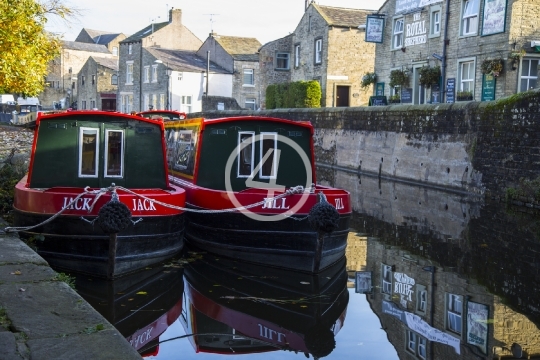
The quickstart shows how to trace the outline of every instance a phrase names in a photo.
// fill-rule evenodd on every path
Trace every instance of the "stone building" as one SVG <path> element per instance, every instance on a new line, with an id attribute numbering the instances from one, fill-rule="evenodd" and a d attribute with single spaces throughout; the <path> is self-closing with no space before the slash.
<path id="1" fill-rule="evenodd" d="M 143 49 L 142 63 L 143 73 L 141 88 L 143 103 L 142 110 L 155 109 L 177 110 L 188 113 L 202 111 L 203 94 L 207 92 L 211 96 L 232 97 L 232 73 L 213 63 L 197 55 L 195 51 L 165 49 L 153 47 Z M 126 112 L 127 108 L 121 111 Z"/>
<path id="2" fill-rule="evenodd" d="M 75 42 L 79 42 L 92 43 L 103 45 L 107 47 L 109 51 L 113 56 L 118 57 L 119 55 L 119 46 L 120 42 L 126 38 L 126 35 L 122 33 L 112 33 L 104 31 L 87 29 L 83 28 L 75 40 Z"/>
<path id="3" fill-rule="evenodd" d="M 79 72 L 77 82 L 79 84 L 77 104 L 77 108 L 80 110 L 94 109 L 110 111 L 116 111 L 116 97 L 118 81 L 118 63 L 116 58 L 106 58 L 94 56 L 90 56 Z"/>
<path id="4" fill-rule="evenodd" d="M 292 73 L 293 69 L 291 69 L 291 55 L 293 51 L 293 45 L 294 35 L 292 34 L 287 36 L 267 43 L 260 47 L 259 52 L 260 85 L 261 91 L 261 108 L 266 108 L 266 89 L 269 85 L 281 83 L 287 83 L 291 82 Z"/>
<path id="5" fill-rule="evenodd" d="M 103 58 L 115 59 L 105 45 L 90 43 L 64 41 L 62 44 L 61 54 L 48 64 L 48 73 L 46 79 L 46 84 L 48 85 L 38 97 L 44 109 L 52 109 L 56 107 L 65 108 L 70 107 L 72 103 L 77 101 L 78 90 L 80 85 L 77 79 L 79 71 L 91 56 L 97 56 Z"/>
<path id="6" fill-rule="evenodd" d="M 160 23 L 153 23 L 145 27 L 139 31 L 120 42 L 119 63 L 119 81 L 118 86 L 119 104 L 119 108 L 123 112 L 139 111 L 144 110 L 143 78 L 145 75 L 145 66 L 143 63 L 144 49 L 152 47 L 160 47 L 165 49 L 178 50 L 186 50 L 197 51 L 203 42 L 195 36 L 189 29 L 182 24 L 182 10 L 172 8 L 169 12 L 169 21 Z M 155 67 L 157 72 L 157 64 L 153 64 Z M 155 68 L 151 68 L 153 72 Z"/>
<path id="7" fill-rule="evenodd" d="M 235 98 L 240 107 L 253 110 L 259 109 L 261 105 L 261 75 L 259 72 L 259 57 L 258 50 L 261 45 L 257 39 L 253 38 L 244 37 L 222 36 L 212 32 L 196 53 L 200 56 L 206 58 L 233 74 L 232 96 Z"/>
<path id="8" fill-rule="evenodd" d="M 538 0 L 431 0 L 427 1 L 413 0 L 386 0 L 373 21 L 385 20 L 382 41 L 376 45 L 376 60 L 375 71 L 378 83 L 384 86 L 384 94 L 404 103 L 419 104 L 476 100 L 483 101 L 496 99 L 536 87 L 540 54 L 540 28 L 536 20 L 539 13 Z M 432 86 L 422 80 L 420 73 L 427 67 L 432 68 L 441 67 L 440 81 L 434 81 Z M 390 87 L 390 73 L 397 69 L 409 79 L 402 85 Z"/>
<path id="9" fill-rule="evenodd" d="M 302 18 L 294 31 L 291 81 L 310 80 L 317 80 L 321 83 L 322 95 L 321 106 L 332 107 L 342 107 L 366 105 L 371 94 L 361 88 L 360 84 L 363 74 L 373 71 L 375 44 L 365 42 L 365 31 L 358 26 L 365 24 L 367 15 L 373 10 L 349 9 L 317 5 L 313 1 L 306 10 Z"/>

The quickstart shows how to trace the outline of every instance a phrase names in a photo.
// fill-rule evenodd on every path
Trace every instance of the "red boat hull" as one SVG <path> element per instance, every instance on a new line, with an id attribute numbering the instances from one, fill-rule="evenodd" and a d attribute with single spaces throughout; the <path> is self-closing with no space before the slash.
<path id="1" fill-rule="evenodd" d="M 88 192 L 70 206 L 67 206 L 85 190 L 78 188 L 67 188 L 33 189 L 26 187 L 26 176 L 15 186 L 14 213 L 14 224 L 18 227 L 29 227 L 46 221 L 65 208 L 63 212 L 51 221 L 34 228 L 19 230 L 19 235 L 24 238 L 33 238 L 37 252 L 53 267 L 100 276 L 108 276 L 109 245 L 110 236 L 102 230 L 98 224 L 94 223 L 102 206 L 111 201 L 111 194 L 107 193 L 103 194 L 94 202 L 97 196 Z M 118 189 L 119 200 L 127 206 L 132 215 L 132 220 L 140 222 L 129 226 L 117 234 L 117 244 L 114 277 L 126 274 L 164 260 L 179 253 L 183 249 L 184 214 L 182 210 L 172 209 Z M 184 207 L 185 202 L 185 191 L 179 187 L 171 186 L 170 190 L 152 189 L 131 189 L 135 193 L 167 204 Z"/>

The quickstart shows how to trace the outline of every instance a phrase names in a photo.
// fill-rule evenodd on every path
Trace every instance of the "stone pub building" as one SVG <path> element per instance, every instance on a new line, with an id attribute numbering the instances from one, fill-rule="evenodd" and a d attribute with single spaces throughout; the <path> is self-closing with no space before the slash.
<path id="1" fill-rule="evenodd" d="M 488 101 L 536 88 L 540 55 L 540 26 L 537 20 L 540 13 L 540 3 L 536 0 L 387 0 L 376 14 L 371 14 L 366 23 L 366 33 L 377 35 L 381 24 L 385 25 L 379 37 L 375 36 L 376 48 L 375 70 L 377 95 L 383 95 L 393 102 L 399 102 L 407 104 L 450 103 L 461 101 Z M 439 82 L 426 85 L 420 76 L 423 67 L 441 68 Z M 390 86 L 390 73 L 396 69 L 398 85 Z"/>

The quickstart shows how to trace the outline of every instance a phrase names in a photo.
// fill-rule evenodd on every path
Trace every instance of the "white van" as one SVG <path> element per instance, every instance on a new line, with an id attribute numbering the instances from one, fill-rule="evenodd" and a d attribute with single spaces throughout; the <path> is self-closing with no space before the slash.
<path id="1" fill-rule="evenodd" d="M 29 97 L 25 98 L 21 97 L 18 97 L 17 102 L 18 105 L 40 105 L 39 99 L 36 97 Z"/>
<path id="2" fill-rule="evenodd" d="M 13 95 L 7 94 L 0 94 L 0 104 L 16 105 L 15 104 L 15 100 Z"/>

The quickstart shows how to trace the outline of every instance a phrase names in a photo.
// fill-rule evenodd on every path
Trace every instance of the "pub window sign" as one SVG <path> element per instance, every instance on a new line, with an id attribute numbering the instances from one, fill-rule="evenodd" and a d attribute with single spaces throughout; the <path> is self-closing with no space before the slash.
<path id="1" fill-rule="evenodd" d="M 372 15 L 368 15 L 366 21 L 366 27 L 365 42 L 382 43 L 383 41 L 384 19 L 383 17 Z"/>

